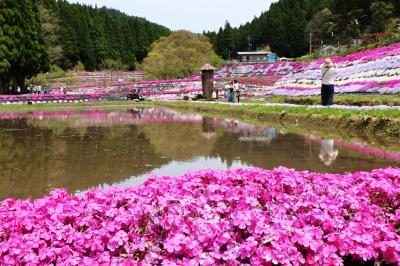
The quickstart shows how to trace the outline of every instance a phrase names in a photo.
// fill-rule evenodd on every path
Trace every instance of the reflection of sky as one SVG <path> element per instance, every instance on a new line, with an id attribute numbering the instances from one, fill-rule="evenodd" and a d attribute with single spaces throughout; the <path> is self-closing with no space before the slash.
<path id="1" fill-rule="evenodd" d="M 180 176 L 190 171 L 203 170 L 207 169 L 216 170 L 227 170 L 246 167 L 250 166 L 242 162 L 235 159 L 229 167 L 228 163 L 220 158 L 212 158 L 198 157 L 188 161 L 172 161 L 167 164 L 155 169 L 152 171 L 143 175 L 137 176 L 133 176 L 121 182 L 113 184 L 112 186 L 125 187 L 135 185 L 139 185 L 145 182 L 150 174 L 153 174 L 159 177 L 166 176 L 170 176 L 175 177 Z M 111 186 L 106 185 L 102 185 L 97 188 L 106 188 Z M 83 194 L 80 191 L 76 194 Z"/>

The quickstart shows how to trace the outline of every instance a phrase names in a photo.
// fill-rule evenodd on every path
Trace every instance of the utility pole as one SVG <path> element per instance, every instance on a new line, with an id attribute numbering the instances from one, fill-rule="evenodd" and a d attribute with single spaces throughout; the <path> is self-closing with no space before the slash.
<path id="1" fill-rule="evenodd" d="M 357 35 L 355 39 L 355 49 L 357 50 L 358 41 L 359 33 L 359 23 L 357 19 L 355 19 L 356 31 L 356 35 Z"/>
<path id="2" fill-rule="evenodd" d="M 247 39 L 248 43 L 248 52 L 252 51 L 251 50 L 251 47 L 252 45 L 250 41 L 251 41 L 251 39 L 248 35 Z"/>

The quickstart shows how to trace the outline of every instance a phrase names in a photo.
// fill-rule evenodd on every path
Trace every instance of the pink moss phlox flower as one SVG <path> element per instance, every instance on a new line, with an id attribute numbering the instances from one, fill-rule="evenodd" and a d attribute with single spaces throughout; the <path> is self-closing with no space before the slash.
<path id="1" fill-rule="evenodd" d="M 50 195 L 34 201 L 7 199 L 0 203 L 0 265 L 202 265 L 343 265 L 345 257 L 357 261 L 386 261 L 395 265 L 400 263 L 400 169 L 392 168 L 345 174 L 323 174 L 297 171 L 282 167 L 271 170 L 253 168 L 224 171 L 206 170 L 188 173 L 179 177 L 151 177 L 142 185 L 137 187 L 100 189 L 91 190 L 79 197 L 68 194 L 65 190 L 53 190 Z"/>

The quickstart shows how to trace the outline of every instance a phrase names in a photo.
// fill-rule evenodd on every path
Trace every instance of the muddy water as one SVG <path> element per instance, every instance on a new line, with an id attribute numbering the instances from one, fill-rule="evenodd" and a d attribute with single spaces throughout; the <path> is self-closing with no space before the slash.
<path id="1" fill-rule="evenodd" d="M 229 120 L 222 120 L 191 114 L 182 114 L 167 110 L 144 109 L 118 111 L 74 111 L 47 113 L 13 114 L 0 114 L 0 199 L 38 197 L 47 194 L 51 188 L 66 188 L 75 194 L 94 187 L 124 186 L 142 183 L 150 172 L 160 175 L 179 175 L 189 170 L 209 168 L 218 169 L 230 169 L 238 167 L 256 166 L 266 168 L 272 168 L 280 166 L 312 171 L 338 173 L 400 165 L 400 153 L 384 151 L 364 145 L 322 138 L 317 136 L 292 134 L 281 129 L 258 126 Z"/>

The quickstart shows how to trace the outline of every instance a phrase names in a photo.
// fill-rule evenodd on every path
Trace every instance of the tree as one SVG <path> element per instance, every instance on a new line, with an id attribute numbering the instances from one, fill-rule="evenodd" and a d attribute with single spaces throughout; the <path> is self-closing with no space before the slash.
<path id="1" fill-rule="evenodd" d="M 167 36 L 171 31 L 167 28 L 138 17 L 129 16 L 119 11 L 103 7 L 99 8 L 86 5 L 77 4 L 73 4 L 63 0 L 36 0 L 39 1 L 39 9 L 42 9 L 42 25 L 46 25 L 46 28 L 55 27 L 58 38 L 50 47 L 62 47 L 62 57 L 56 62 L 64 69 L 70 69 L 80 61 L 84 64 L 87 70 L 97 70 L 102 68 L 104 60 L 108 59 L 120 62 L 128 66 L 128 70 L 134 70 L 136 66 L 136 61 L 142 61 L 149 51 L 151 43 L 163 36 Z M 47 16 L 46 9 L 48 9 L 50 16 Z M 52 49 L 50 53 L 52 58 Z"/>
<path id="2" fill-rule="evenodd" d="M 222 53 L 224 58 L 226 59 L 230 59 L 231 53 L 233 53 L 234 45 L 234 35 L 233 30 L 231 26 L 227 20 L 225 23 L 225 26 L 222 35 L 222 45 L 221 43 L 222 49 Z"/>
<path id="3" fill-rule="evenodd" d="M 162 38 L 152 44 L 151 49 L 148 55 L 144 60 L 141 66 L 142 70 L 153 78 L 161 78 L 165 79 L 170 78 L 174 78 L 179 74 L 184 74 L 186 77 L 192 75 L 199 70 L 200 67 L 206 63 L 214 63 L 220 60 L 215 54 L 209 39 L 205 35 L 196 34 L 186 31 L 178 31 L 172 33 L 170 36 Z"/>
<path id="4" fill-rule="evenodd" d="M 308 24 L 307 29 L 307 31 L 312 33 L 313 35 L 313 39 L 316 44 L 320 44 L 322 42 L 332 42 L 333 38 L 332 34 L 336 26 L 334 21 L 334 17 L 330 9 L 326 8 L 315 14 L 315 15 Z"/>
<path id="5" fill-rule="evenodd" d="M 46 47 L 42 35 L 39 13 L 33 0 L 2 0 L 0 3 L 0 12 L 1 30 L 0 39 L 0 67 L 0 85 L 3 89 L 11 84 L 15 92 L 17 86 L 25 88 L 25 79 L 33 76 L 41 71 L 47 71 L 49 68 L 49 61 Z"/>
<path id="6" fill-rule="evenodd" d="M 373 1 L 370 7 L 370 10 L 372 14 L 371 32 L 374 33 L 381 32 L 385 31 L 386 26 L 388 21 L 392 16 L 395 10 L 393 4 L 387 1 L 378 0 L 374 1 Z"/>
<path id="7" fill-rule="evenodd" d="M 104 59 L 101 64 L 101 68 L 104 70 L 120 71 L 124 71 L 128 69 L 128 65 L 124 64 L 123 62 L 111 59 Z"/>
<path id="8" fill-rule="evenodd" d="M 48 49 L 50 64 L 57 64 L 57 65 L 61 64 L 61 59 L 63 55 L 63 49 L 60 44 L 59 37 L 59 28 L 60 24 L 56 5 L 52 10 L 44 4 L 39 1 L 37 5 L 40 17 L 42 32 L 45 43 Z"/>

